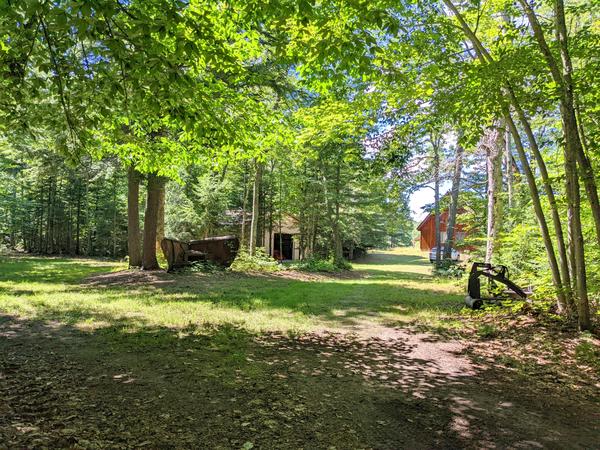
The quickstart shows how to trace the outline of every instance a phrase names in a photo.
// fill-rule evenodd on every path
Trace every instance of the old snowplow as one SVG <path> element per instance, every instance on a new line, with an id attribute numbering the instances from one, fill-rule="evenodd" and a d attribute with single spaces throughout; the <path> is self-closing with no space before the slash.
<path id="1" fill-rule="evenodd" d="M 229 267 L 235 258 L 239 247 L 239 239 L 235 236 L 217 236 L 203 239 L 186 242 L 168 238 L 164 238 L 161 242 L 161 247 L 168 264 L 168 271 L 188 266 L 195 262 L 205 261 L 225 267 Z"/>

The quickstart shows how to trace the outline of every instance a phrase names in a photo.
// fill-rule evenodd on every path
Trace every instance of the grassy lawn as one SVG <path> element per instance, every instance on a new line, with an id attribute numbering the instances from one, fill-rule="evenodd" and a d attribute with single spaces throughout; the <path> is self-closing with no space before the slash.
<path id="1" fill-rule="evenodd" d="M 174 327 L 209 324 L 234 324 L 252 331 L 280 331 L 299 332 L 323 329 L 344 329 L 369 323 L 388 324 L 399 322 L 421 322 L 433 325 L 462 308 L 462 296 L 457 287 L 433 279 L 430 274 L 430 263 L 413 249 L 399 249 L 388 252 L 380 252 L 355 265 L 354 273 L 344 277 L 334 275 L 302 278 L 289 273 L 250 276 L 231 273 L 208 274 L 141 274 L 127 271 L 114 278 L 94 278 L 94 274 L 126 270 L 124 264 L 79 259 L 13 258 L 0 260 L 0 309 L 6 313 L 28 317 L 60 320 L 79 327 L 100 327 L 126 321 L 130 327 L 152 325 Z"/>
<path id="2" fill-rule="evenodd" d="M 598 341 L 585 337 L 584 355 L 587 366 L 567 365 L 566 345 L 573 356 L 583 340 L 572 331 L 553 331 L 528 315 L 495 314 L 472 317 L 462 311 L 463 290 L 454 283 L 432 278 L 428 260 L 411 248 L 372 253 L 349 273 L 320 275 L 286 271 L 265 275 L 144 272 L 126 270 L 123 263 L 95 260 L 24 257 L 0 258 L 0 448 L 218 448 L 222 449 L 353 448 L 593 448 L 600 441 L 598 375 L 593 372 Z"/>

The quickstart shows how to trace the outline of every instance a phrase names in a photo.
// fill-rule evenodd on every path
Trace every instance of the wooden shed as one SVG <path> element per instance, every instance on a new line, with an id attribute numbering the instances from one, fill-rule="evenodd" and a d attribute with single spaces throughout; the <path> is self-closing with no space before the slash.
<path id="1" fill-rule="evenodd" d="M 297 219 L 290 215 L 284 214 L 281 221 L 275 219 L 272 231 L 265 229 L 264 234 L 264 246 L 267 253 L 277 260 L 295 260 L 300 259 L 300 231 Z"/>
<path id="2" fill-rule="evenodd" d="M 428 251 L 437 245 L 435 238 L 435 214 L 429 213 L 418 226 L 417 229 L 420 233 L 420 249 L 424 251 Z M 440 230 L 441 240 L 440 244 L 444 244 L 447 239 L 447 229 L 448 211 L 446 210 L 440 214 Z M 457 223 L 455 227 L 455 241 L 459 242 L 464 239 L 466 234 L 465 231 L 466 228 L 464 224 Z"/>

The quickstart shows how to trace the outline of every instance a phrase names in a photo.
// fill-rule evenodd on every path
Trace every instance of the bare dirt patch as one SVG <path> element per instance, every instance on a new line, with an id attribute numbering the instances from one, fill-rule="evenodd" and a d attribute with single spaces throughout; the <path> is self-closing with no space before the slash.
<path id="1" fill-rule="evenodd" d="M 86 333 L 58 323 L 31 322 L 4 315 L 0 323 L 0 448 L 242 448 L 251 444 L 256 448 L 594 448 L 600 440 L 598 403 L 575 392 L 566 397 L 551 389 L 540 390 L 535 378 L 525 383 L 512 371 L 483 362 L 475 362 L 459 343 L 441 341 L 425 334 L 398 333 L 380 338 L 336 333 L 305 334 L 292 337 L 276 333 L 252 334 L 230 326 L 183 330 L 149 329 L 133 332 L 116 327 Z"/>

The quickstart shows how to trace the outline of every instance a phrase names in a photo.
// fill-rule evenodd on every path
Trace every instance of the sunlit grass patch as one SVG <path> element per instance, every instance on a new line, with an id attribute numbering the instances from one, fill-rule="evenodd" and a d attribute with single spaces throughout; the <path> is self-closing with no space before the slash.
<path id="1" fill-rule="evenodd" d="M 379 324 L 421 322 L 437 325 L 444 316 L 454 313 L 462 302 L 455 285 L 432 279 L 428 260 L 413 250 L 398 249 L 394 251 L 379 252 L 354 265 L 356 276 L 338 278 L 334 276 L 315 279 L 292 279 L 266 275 L 254 276 L 226 273 L 145 274 L 137 272 L 117 272 L 134 278 L 132 282 L 105 283 L 103 278 L 94 275 L 125 270 L 124 263 L 81 259 L 39 258 L 5 258 L 0 261 L 0 310 L 5 313 L 39 319 L 57 320 L 89 330 L 113 326 L 138 328 L 152 326 L 182 328 L 190 325 L 235 324 L 251 331 L 301 332 L 322 329 L 342 329 L 367 321 Z"/>

